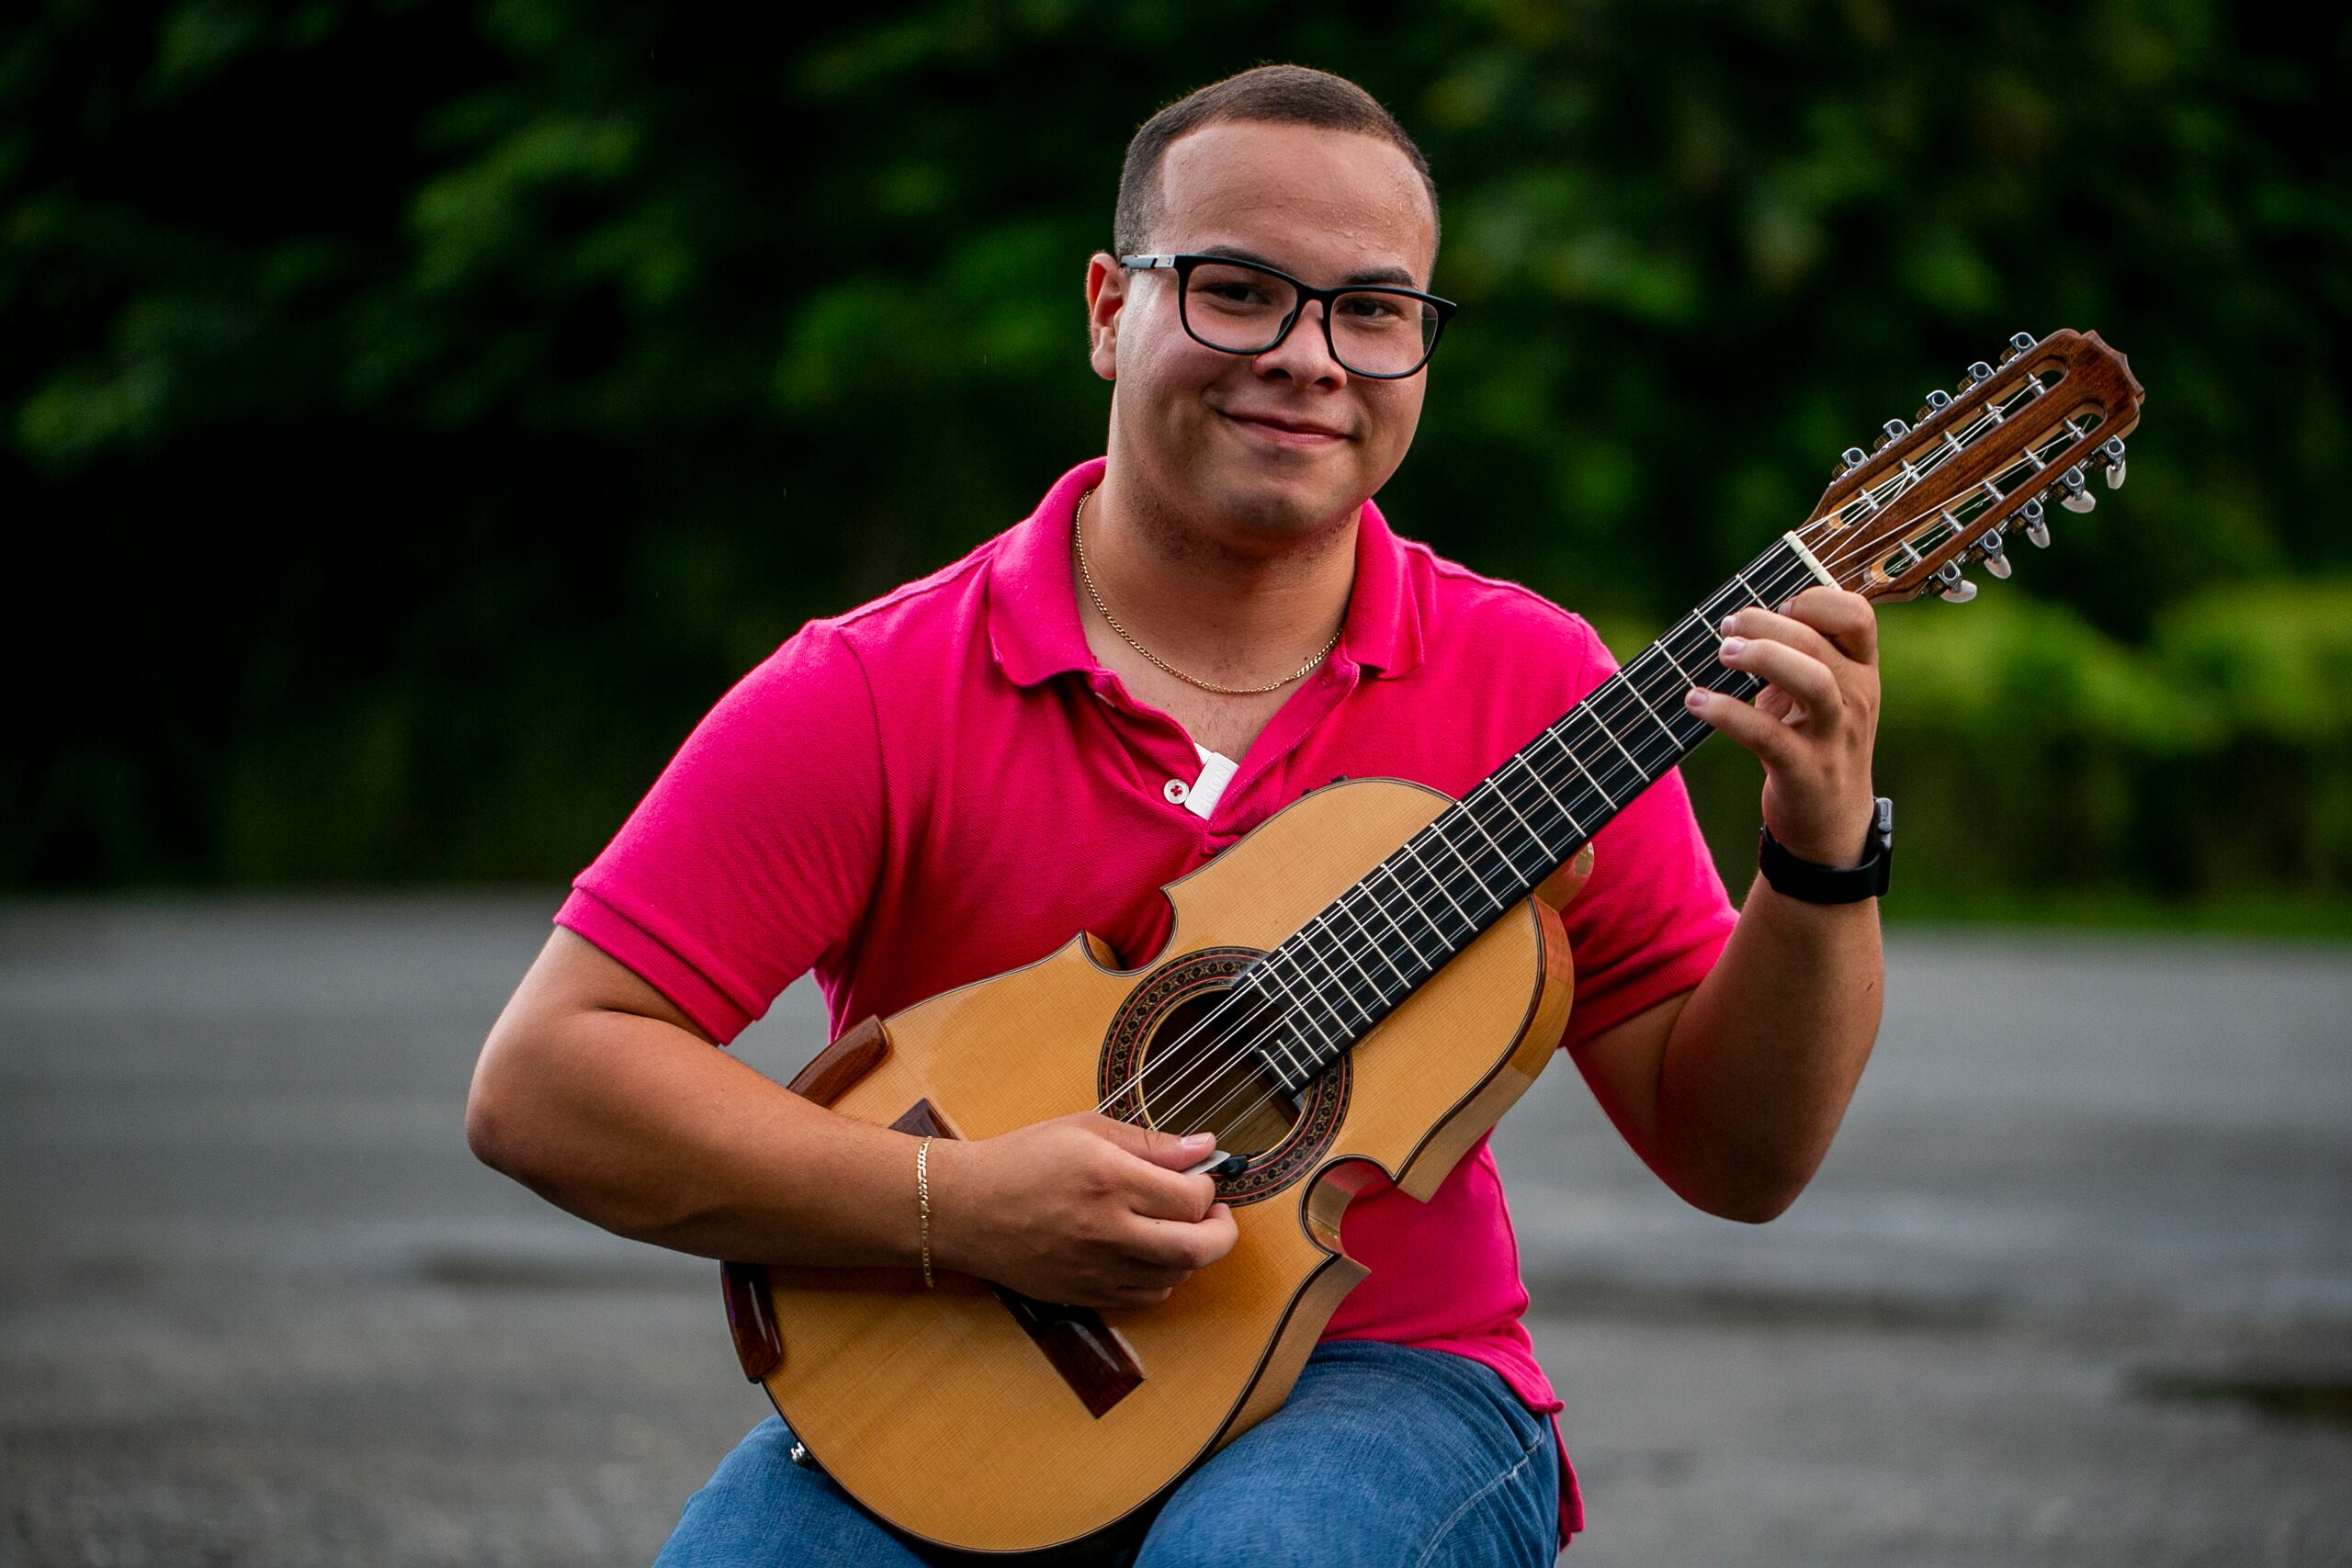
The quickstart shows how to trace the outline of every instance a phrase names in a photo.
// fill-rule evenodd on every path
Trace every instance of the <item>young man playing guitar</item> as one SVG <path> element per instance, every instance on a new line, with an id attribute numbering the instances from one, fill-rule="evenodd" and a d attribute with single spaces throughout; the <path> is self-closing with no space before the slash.
<path id="1" fill-rule="evenodd" d="M 1206 88 L 1155 116 L 1130 145 L 1111 253 L 1091 256 L 1084 280 L 1092 368 L 1112 385 L 1107 455 L 1065 474 L 1031 517 L 933 575 L 797 634 L 716 707 L 576 891 L 483 1050 L 468 1117 L 476 1153 L 560 1204 L 618 1233 L 719 1259 L 955 1269 L 1057 1303 L 1128 1309 L 1161 1303 L 1234 1246 L 1235 1222 L 1191 1145 L 1103 1115 L 1062 1116 L 998 1137 L 927 1144 L 919 1214 L 916 1140 L 803 1100 L 718 1050 L 802 972 L 819 973 L 836 1029 L 1032 961 L 1086 929 L 1143 965 L 1169 934 L 1165 885 L 1335 774 L 1406 776 L 1457 795 L 1603 679 L 1612 664 L 1581 621 L 1520 587 L 1479 577 L 1393 535 L 1372 501 L 1412 441 L 1445 303 L 1430 298 L 1439 227 L 1427 164 L 1394 119 L 1351 83 L 1297 67 L 1264 67 Z M 1346 1249 L 1372 1271 L 1341 1305 L 1284 1405 L 1188 1475 L 1156 1509 L 1085 1546 L 1137 1563 L 1547 1563 L 1581 1517 L 1544 1381 L 1519 1321 L 1527 1300 L 1484 1140 L 1423 1205 L 1374 1181 L 1346 1212 Z M 1882 977 L 1876 900 L 1812 902 L 1758 879 L 1735 917 L 1671 773 L 1600 830 L 1587 887 L 1564 913 L 1578 969 L 1566 1045 L 1625 1138 L 1672 1190 L 1712 1214 L 1760 1223 L 1789 1205 L 1824 1156 L 1876 1035 Z M 1727 622 L 1721 659 L 1770 682 L 1755 704 L 1694 690 L 1690 710 L 1760 757 L 1765 826 L 1791 856 L 1833 871 L 1866 859 L 1878 685 L 1871 606 L 1819 587 Z M 772 1419 L 754 1431 L 689 1505 L 663 1562 L 795 1564 L 936 1560 L 852 1503 Z"/>

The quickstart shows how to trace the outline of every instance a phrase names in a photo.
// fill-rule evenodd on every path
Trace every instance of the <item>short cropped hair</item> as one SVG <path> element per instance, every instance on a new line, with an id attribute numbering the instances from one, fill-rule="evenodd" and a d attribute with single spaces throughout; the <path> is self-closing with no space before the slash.
<path id="1" fill-rule="evenodd" d="M 1167 148 L 1182 136 L 1209 124 L 1237 121 L 1298 125 L 1370 135 L 1389 142 L 1406 154 L 1425 186 L 1434 220 L 1439 207 L 1436 186 L 1424 155 L 1393 116 L 1364 89 L 1339 75 L 1295 64 L 1270 64 L 1248 70 L 1200 88 L 1159 110 L 1138 129 L 1126 149 L 1114 209 L 1114 247 L 1120 256 L 1141 254 L 1162 214 L 1161 166 Z"/>

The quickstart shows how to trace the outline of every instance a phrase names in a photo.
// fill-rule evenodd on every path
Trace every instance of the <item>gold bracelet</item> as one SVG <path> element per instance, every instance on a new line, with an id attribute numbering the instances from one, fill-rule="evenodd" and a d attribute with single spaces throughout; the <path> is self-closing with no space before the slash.
<path id="1" fill-rule="evenodd" d="M 933 1138 L 925 1136 L 920 1140 L 916 1165 L 918 1182 L 921 1259 L 923 1280 L 926 1289 L 934 1288 L 929 1243 L 929 1229 L 931 1212 L 927 1170 L 927 1155 Z"/>

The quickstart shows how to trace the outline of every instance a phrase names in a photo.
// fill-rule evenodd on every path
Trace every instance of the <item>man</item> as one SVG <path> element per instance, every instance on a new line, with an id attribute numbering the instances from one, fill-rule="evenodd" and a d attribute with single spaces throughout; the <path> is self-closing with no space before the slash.
<path id="1" fill-rule="evenodd" d="M 1523 589 L 1479 577 L 1393 536 L 1370 499 L 1404 458 L 1424 397 L 1438 228 L 1434 186 L 1410 139 L 1352 84 L 1297 67 L 1265 67 L 1204 89 L 1154 117 L 1130 145 L 1114 241 L 1086 269 L 1091 367 L 1113 386 L 1107 455 L 1065 474 L 1031 518 L 926 579 L 797 633 L 715 708 L 558 916 L 559 928 L 485 1044 L 468 1119 L 477 1153 L 562 1205 L 617 1232 L 717 1258 L 947 1267 L 1074 1304 L 1150 1306 L 1232 1247 L 1234 1220 L 1174 1137 L 1087 1115 L 927 1150 L 928 1218 L 917 1210 L 916 1141 L 820 1110 L 714 1050 L 813 966 L 837 1027 L 1035 959 L 1086 928 L 1139 966 L 1166 941 L 1169 908 L 1158 890 L 1334 773 L 1408 775 L 1458 795 L 1603 678 L 1611 665 L 1583 623 Z M 1348 1211 L 1345 1244 L 1373 1272 L 1341 1307 L 1284 1407 L 1203 1465 L 1156 1514 L 1096 1543 L 1140 1562 L 1547 1562 L 1581 1514 L 1521 1318 L 1526 1303 L 1491 1157 L 1482 1142 L 1423 1206 L 1377 1183 Z M 1809 903 L 1758 882 L 1736 920 L 1671 773 L 1600 830 L 1589 887 L 1566 913 L 1579 968 L 1566 1045 L 1623 1135 L 1672 1189 L 1712 1213 L 1761 1222 L 1792 1202 L 1826 1150 L 1875 1036 L 1881 973 L 1875 902 Z M 1868 837 L 1877 689 L 1870 606 L 1826 588 L 1729 620 L 1722 659 L 1770 682 L 1755 705 L 1694 690 L 1690 708 L 1763 759 L 1765 823 L 1790 852 L 1822 868 L 1855 865 Z M 664 1562 L 912 1562 L 919 1555 L 816 1472 L 788 1462 L 789 1433 L 764 1422 L 689 1505 Z"/>

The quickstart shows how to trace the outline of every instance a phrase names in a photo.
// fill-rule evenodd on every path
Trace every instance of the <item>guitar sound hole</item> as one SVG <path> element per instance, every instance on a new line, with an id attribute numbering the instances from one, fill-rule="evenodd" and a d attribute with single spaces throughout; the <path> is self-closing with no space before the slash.
<path id="1" fill-rule="evenodd" d="M 1182 1135 L 1202 1130 L 1216 1133 L 1219 1147 L 1232 1154 L 1255 1156 L 1286 1138 L 1297 1118 L 1297 1108 L 1262 1062 L 1255 1044 L 1258 1030 L 1238 1023 L 1238 1008 L 1217 1012 L 1227 995 L 1212 989 L 1179 1001 L 1159 1021 L 1145 1049 L 1139 1084 L 1145 1123 Z"/>

